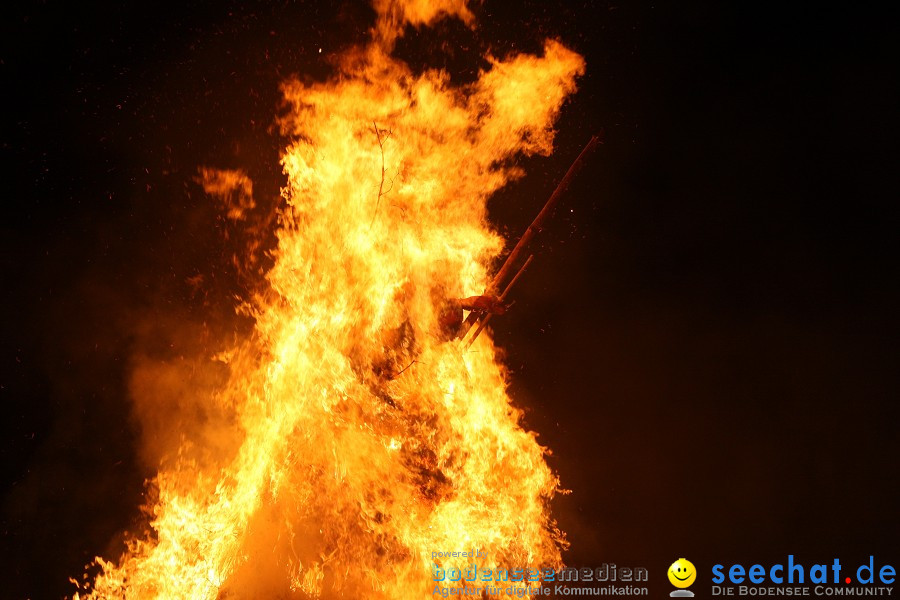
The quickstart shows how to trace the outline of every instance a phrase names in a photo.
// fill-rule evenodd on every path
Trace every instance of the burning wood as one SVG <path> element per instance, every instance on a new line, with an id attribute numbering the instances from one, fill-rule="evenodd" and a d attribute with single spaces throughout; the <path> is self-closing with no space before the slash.
<path id="1" fill-rule="evenodd" d="M 204 408 L 194 428 L 160 465 L 147 511 L 147 532 L 131 538 L 123 556 L 97 560 L 99 573 L 76 594 L 76 598 L 420 598 L 432 593 L 432 552 L 447 548 L 483 548 L 477 569 L 559 567 L 564 538 L 549 514 L 548 503 L 558 486 L 533 433 L 524 430 L 507 394 L 506 372 L 488 339 L 482 352 L 467 353 L 462 343 L 446 343 L 439 312 L 444 298 L 470 298 L 459 306 L 500 313 L 509 287 L 494 299 L 520 251 L 515 249 L 492 282 L 487 271 L 503 247 L 503 239 L 486 224 L 487 197 L 522 172 L 508 166 L 513 155 L 550 154 L 554 135 L 552 125 L 584 67 L 582 58 L 555 41 L 546 41 L 542 57 L 523 55 L 494 59 L 476 82 L 459 89 L 440 71 L 415 72 L 390 54 L 406 23 L 427 24 L 443 14 L 472 18 L 463 2 L 424 3 L 379 1 L 372 43 L 347 54 L 333 79 L 319 83 L 286 82 L 283 93 L 291 109 L 281 125 L 295 139 L 281 157 L 288 180 L 265 294 L 248 300 L 242 308 L 255 319 L 254 334 L 221 351 L 229 357 L 227 383 L 195 403 Z M 524 248 L 559 198 L 556 193 L 517 246 Z M 380 377 L 378 370 L 406 371 L 403 377 Z"/>

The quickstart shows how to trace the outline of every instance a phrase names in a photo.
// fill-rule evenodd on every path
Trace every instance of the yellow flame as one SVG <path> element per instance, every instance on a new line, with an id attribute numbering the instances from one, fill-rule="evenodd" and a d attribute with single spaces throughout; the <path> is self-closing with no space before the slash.
<path id="1" fill-rule="evenodd" d="M 442 334 L 438 316 L 446 300 L 482 292 L 504 243 L 485 221 L 487 197 L 521 172 L 507 165 L 515 155 L 551 152 L 554 120 L 584 66 L 580 56 L 549 40 L 541 57 L 525 55 L 494 59 L 474 84 L 458 89 L 441 70 L 416 74 L 389 54 L 391 37 L 378 34 L 391 28 L 395 38 L 404 21 L 423 25 L 444 14 L 472 18 L 462 2 L 426 4 L 376 0 L 381 17 L 369 47 L 347 54 L 335 79 L 320 84 L 285 83 L 283 92 L 292 109 L 283 124 L 295 140 L 281 157 L 287 178 L 274 264 L 267 275 L 268 291 L 253 303 L 254 335 L 226 350 L 228 383 L 204 400 L 207 410 L 230 422 L 213 439 L 183 440 L 175 459 L 163 463 L 154 482 L 159 496 L 149 505 L 151 536 L 132 539 L 119 561 L 97 560 L 103 570 L 78 598 L 419 598 L 433 590 L 432 552 L 483 549 L 487 556 L 466 560 L 483 568 L 559 567 L 562 536 L 549 516 L 548 501 L 558 486 L 532 433 L 524 431 L 506 393 L 507 375 L 487 334 L 470 349 Z M 242 173 L 233 173 L 228 189 L 251 190 Z M 222 176 L 212 172 L 204 179 L 217 190 Z"/>

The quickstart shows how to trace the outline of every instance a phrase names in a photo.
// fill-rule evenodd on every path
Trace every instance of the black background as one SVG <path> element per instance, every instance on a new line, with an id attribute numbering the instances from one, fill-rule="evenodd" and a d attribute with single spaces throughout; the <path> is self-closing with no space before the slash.
<path id="1" fill-rule="evenodd" d="M 567 563 L 592 567 L 604 562 L 649 567 L 654 594 L 667 592 L 663 571 L 679 555 L 692 559 L 701 572 L 695 590 L 706 596 L 712 563 L 783 563 L 790 552 L 805 562 L 897 563 L 898 288 L 897 39 L 895 21 L 888 12 L 856 4 L 711 3 L 495 3 L 473 7 L 479 22 L 474 32 L 453 21 L 406 35 L 397 51 L 416 68 L 444 67 L 461 83 L 474 78 L 484 52 L 539 51 L 544 37 L 556 37 L 586 57 L 587 72 L 560 119 L 556 155 L 521 161 L 529 175 L 491 200 L 491 218 L 512 239 L 522 232 L 591 134 L 603 129 L 605 143 L 576 182 L 539 243 L 539 259 L 516 292 L 516 309 L 494 326 L 514 374 L 512 397 L 526 410 L 525 421 L 553 451 L 550 461 L 572 493 L 555 500 L 554 513 L 571 540 Z M 330 74 L 329 56 L 365 39 L 374 14 L 365 4 L 293 3 L 261 7 L 237 2 L 116 6 L 94 9 L 44 2 L 2 8 L 2 289 L 0 531 L 0 598 L 56 598 L 72 591 L 67 581 L 136 519 L 144 479 L 153 474 L 137 460 L 126 385 L 133 348 L 153 341 L 157 357 L 179 353 L 175 328 L 232 327 L 230 296 L 243 288 L 229 261 L 240 232 L 232 231 L 192 180 L 199 165 L 248 169 L 259 197 L 273 203 L 279 186 L 278 83 L 291 74 L 320 79 Z M 184 281 L 203 273 L 202 294 Z"/>

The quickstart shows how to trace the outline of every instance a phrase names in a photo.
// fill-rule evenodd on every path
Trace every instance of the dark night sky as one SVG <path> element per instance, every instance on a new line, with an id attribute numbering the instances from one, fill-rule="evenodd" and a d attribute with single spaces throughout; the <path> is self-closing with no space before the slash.
<path id="1" fill-rule="evenodd" d="M 691 558 L 705 577 L 714 562 L 777 563 L 791 553 L 809 561 L 859 562 L 870 555 L 898 567 L 898 317 L 898 77 L 896 21 L 888 12 L 852 4 L 787 8 L 780 3 L 568 3 L 562 8 L 533 0 L 504 6 L 485 0 L 474 33 L 453 22 L 406 36 L 397 50 L 416 67 L 445 66 L 459 82 L 472 77 L 481 49 L 537 51 L 544 37 L 556 37 L 585 56 L 589 69 L 560 122 L 557 154 L 523 161 L 529 175 L 491 200 L 492 218 L 513 237 L 523 231 L 590 134 L 603 129 L 606 140 L 539 241 L 540 258 L 516 292 L 516 309 L 494 326 L 515 375 L 512 391 L 571 494 L 557 499 L 554 512 L 572 542 L 568 563 L 647 566 L 660 588 L 666 566 L 679 555 Z M 272 130 L 280 80 L 291 74 L 324 78 L 329 55 L 364 39 L 373 14 L 364 4 L 293 3 L 261 8 L 234 2 L 114 7 L 94 12 L 57 1 L 3 8 L 0 56 L 3 187 L 0 379 L 2 472 L 0 476 L 0 598 L 56 598 L 71 590 L 65 582 L 136 518 L 147 469 L 137 461 L 126 384 L 133 349 L 154 339 L 156 357 L 178 351 L 175 326 L 185 323 L 229 327 L 230 294 L 241 289 L 223 233 L 235 236 L 191 180 L 199 164 L 248 168 L 260 198 L 277 196 L 279 140 Z M 205 272 L 207 296 L 192 294 L 184 279 Z"/>

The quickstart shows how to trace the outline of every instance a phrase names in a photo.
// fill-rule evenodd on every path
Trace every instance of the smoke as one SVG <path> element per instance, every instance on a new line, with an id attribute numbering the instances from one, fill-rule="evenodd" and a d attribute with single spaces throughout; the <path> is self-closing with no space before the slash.
<path id="1" fill-rule="evenodd" d="M 153 471 L 179 457 L 175 453 L 191 452 L 193 460 L 204 462 L 211 456 L 220 456 L 228 450 L 226 440 L 235 438 L 235 416 L 212 401 L 216 392 L 227 380 L 227 368 L 220 360 L 211 360 L 210 349 L 222 344 L 222 340 L 213 339 L 209 328 L 182 318 L 157 315 L 155 319 L 140 322 L 137 328 L 137 349 L 132 359 L 128 388 L 132 403 L 132 413 L 138 424 L 140 433 L 139 455 L 145 467 Z M 147 342 L 165 339 L 164 345 Z"/>

